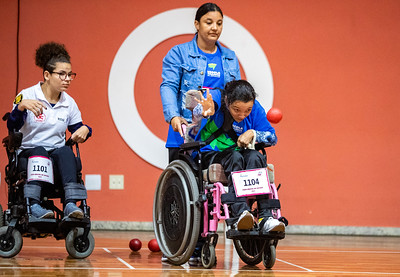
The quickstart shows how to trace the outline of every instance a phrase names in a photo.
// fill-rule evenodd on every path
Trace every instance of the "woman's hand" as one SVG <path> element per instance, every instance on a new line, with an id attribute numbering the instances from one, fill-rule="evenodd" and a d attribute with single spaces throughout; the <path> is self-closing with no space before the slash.
<path id="1" fill-rule="evenodd" d="M 89 132 L 89 130 L 86 126 L 82 126 L 72 134 L 71 139 L 77 143 L 81 143 L 85 141 Z"/>
<path id="2" fill-rule="evenodd" d="M 174 116 L 170 122 L 170 124 L 175 132 L 179 132 L 182 138 L 184 136 L 182 128 L 182 124 L 187 125 L 188 125 L 188 123 L 184 118 L 176 116 L 175 118 Z"/>
<path id="3" fill-rule="evenodd" d="M 47 109 L 42 102 L 38 100 L 28 99 L 23 99 L 18 105 L 18 109 L 21 111 L 28 110 L 32 112 L 36 117 L 42 114 L 43 113 L 43 109 Z"/>
<path id="4" fill-rule="evenodd" d="M 200 94 L 200 98 L 202 99 L 198 100 L 196 98 L 196 101 L 202 105 L 203 109 L 203 114 L 202 112 L 203 117 L 206 117 L 214 115 L 215 111 L 215 107 L 214 102 L 208 88 L 206 90 L 206 97 L 208 98 L 204 98 L 202 94 Z"/>
<path id="5" fill-rule="evenodd" d="M 252 141 L 254 136 L 254 132 L 251 128 L 250 130 L 248 130 L 244 133 L 240 135 L 237 141 L 237 145 L 242 148 L 244 148 L 248 146 Z"/>

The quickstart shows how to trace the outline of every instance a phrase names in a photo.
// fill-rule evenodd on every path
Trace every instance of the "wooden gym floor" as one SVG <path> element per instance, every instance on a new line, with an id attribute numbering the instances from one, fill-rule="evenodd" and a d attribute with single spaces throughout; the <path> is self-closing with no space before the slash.
<path id="1" fill-rule="evenodd" d="M 23 247 L 21 251 L 16 257 L 8 259 L 0 258 L 0 276 L 105 276 L 109 277 L 128 276 L 261 276 L 394 276 L 400 276 L 400 237 L 376 237 L 297 235 L 286 235 L 285 239 L 279 242 L 277 250 L 277 260 L 272 270 L 266 270 L 261 263 L 257 266 L 248 266 L 240 261 L 230 240 L 225 240 L 223 234 L 220 234 L 217 246 L 217 266 L 212 269 L 205 269 L 201 267 L 192 267 L 187 264 L 176 266 L 161 262 L 161 252 L 150 252 L 147 246 L 147 242 L 154 237 L 152 232 L 114 231 L 92 231 L 96 241 L 95 248 L 91 256 L 82 260 L 77 260 L 69 258 L 64 246 L 64 241 L 57 241 L 52 237 L 34 240 L 24 238 Z M 139 238 L 143 244 L 142 249 L 137 252 L 133 252 L 127 247 L 131 238 Z"/>

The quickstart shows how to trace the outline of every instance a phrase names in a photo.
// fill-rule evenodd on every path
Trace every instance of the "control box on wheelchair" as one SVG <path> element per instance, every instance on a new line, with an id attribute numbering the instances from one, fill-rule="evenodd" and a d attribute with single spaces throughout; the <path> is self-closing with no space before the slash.
<path id="1" fill-rule="evenodd" d="M 226 191 L 227 179 L 221 164 L 213 163 L 204 170 L 200 149 L 205 146 L 205 142 L 189 142 L 181 145 L 179 159 L 170 163 L 159 177 L 155 193 L 153 207 L 153 224 L 157 240 L 163 253 L 171 264 L 179 265 L 188 261 L 194 250 L 200 236 L 205 239 L 201 252 L 201 263 L 206 268 L 214 267 L 216 260 L 215 248 L 218 240 L 217 228 L 219 220 L 224 220 L 226 224 L 226 237 L 233 240 L 238 255 L 246 264 L 255 265 L 262 261 L 266 268 L 272 268 L 276 259 L 276 248 L 279 240 L 285 238 L 285 232 L 263 232 L 255 223 L 255 228 L 247 231 L 236 230 L 232 225 L 237 219 L 231 218 L 229 206 L 231 199 Z M 288 221 L 281 216 L 278 189 L 275 185 L 274 174 L 274 167 L 269 163 L 267 169 L 261 169 L 269 174 L 258 180 L 246 179 L 247 186 L 253 186 L 253 192 L 247 194 L 260 194 L 254 191 L 254 187 L 259 190 L 265 187 L 273 217 L 287 225 Z M 252 208 L 251 212 L 257 219 L 257 201 L 255 197 L 250 196 L 246 198 Z M 265 144 L 259 144 L 255 147 L 266 156 Z M 198 155 L 195 160 L 190 156 L 191 151 L 198 151 Z"/>
<path id="2" fill-rule="evenodd" d="M 71 257 L 80 259 L 88 257 L 92 252 L 94 248 L 94 238 L 90 231 L 90 209 L 85 200 L 81 201 L 80 206 L 84 215 L 82 219 L 64 217 L 63 211 L 57 207 L 52 199 L 60 198 L 61 203 L 64 203 L 64 191 L 59 179 L 54 175 L 54 184 L 47 184 L 43 185 L 41 195 L 41 202 L 44 207 L 54 212 L 55 218 L 35 218 L 31 213 L 29 203 L 29 199 L 24 197 L 24 186 L 27 182 L 27 159 L 19 159 L 17 151 L 21 144 L 22 138 L 22 133 L 18 132 L 11 132 L 2 141 L 7 153 L 8 163 L 5 168 L 5 178 L 8 188 L 8 198 L 7 209 L 4 210 L 0 204 L 0 257 L 7 258 L 13 257 L 21 251 L 23 242 L 22 237 L 29 237 L 33 239 L 46 237 L 52 235 L 58 240 L 65 239 L 65 246 L 67 251 Z M 77 181 L 83 184 L 81 169 L 82 168 L 78 144 L 69 139 L 65 144 L 75 149 L 75 158 L 77 166 Z M 7 121 L 7 113 L 2 119 Z"/>

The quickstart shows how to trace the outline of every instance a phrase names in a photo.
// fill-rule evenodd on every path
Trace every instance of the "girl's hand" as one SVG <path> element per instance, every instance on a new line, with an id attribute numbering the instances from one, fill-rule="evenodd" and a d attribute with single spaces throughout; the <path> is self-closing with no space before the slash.
<path id="1" fill-rule="evenodd" d="M 196 98 L 196 101 L 202 105 L 203 109 L 203 114 L 202 112 L 203 117 L 206 117 L 214 115 L 215 111 L 214 101 L 213 100 L 208 88 L 205 90 L 207 91 L 206 96 L 208 98 L 204 98 L 202 94 L 200 94 L 200 98 L 202 99 L 198 100 Z"/>
<path id="2" fill-rule="evenodd" d="M 240 135 L 237 141 L 237 145 L 242 148 L 244 148 L 248 146 L 252 141 L 254 136 L 254 132 L 251 128 L 250 130 L 248 130 L 244 133 Z"/>
<path id="3" fill-rule="evenodd" d="M 42 114 L 43 113 L 43 109 L 47 109 L 42 102 L 38 100 L 28 99 L 23 99 L 18 105 L 18 109 L 21 111 L 28 110 L 32 112 L 36 117 Z"/>
<path id="4" fill-rule="evenodd" d="M 77 143 L 81 143 L 85 141 L 89 132 L 89 130 L 86 126 L 82 126 L 72 134 L 71 139 Z"/>

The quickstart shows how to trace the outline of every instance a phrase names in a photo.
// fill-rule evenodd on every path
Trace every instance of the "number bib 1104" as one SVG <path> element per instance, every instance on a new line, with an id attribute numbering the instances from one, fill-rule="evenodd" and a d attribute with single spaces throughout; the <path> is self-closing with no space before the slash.
<path id="1" fill-rule="evenodd" d="M 269 184 L 268 174 L 266 168 L 262 168 L 260 169 L 253 169 L 249 170 L 232 172 L 231 174 L 235 191 L 237 197 L 244 197 L 248 196 L 266 194 L 270 194 L 271 192 Z"/>
<path id="2" fill-rule="evenodd" d="M 27 177 L 27 181 L 42 181 L 54 184 L 53 169 L 52 161 L 49 158 L 41 156 L 32 156 L 28 158 Z"/>

